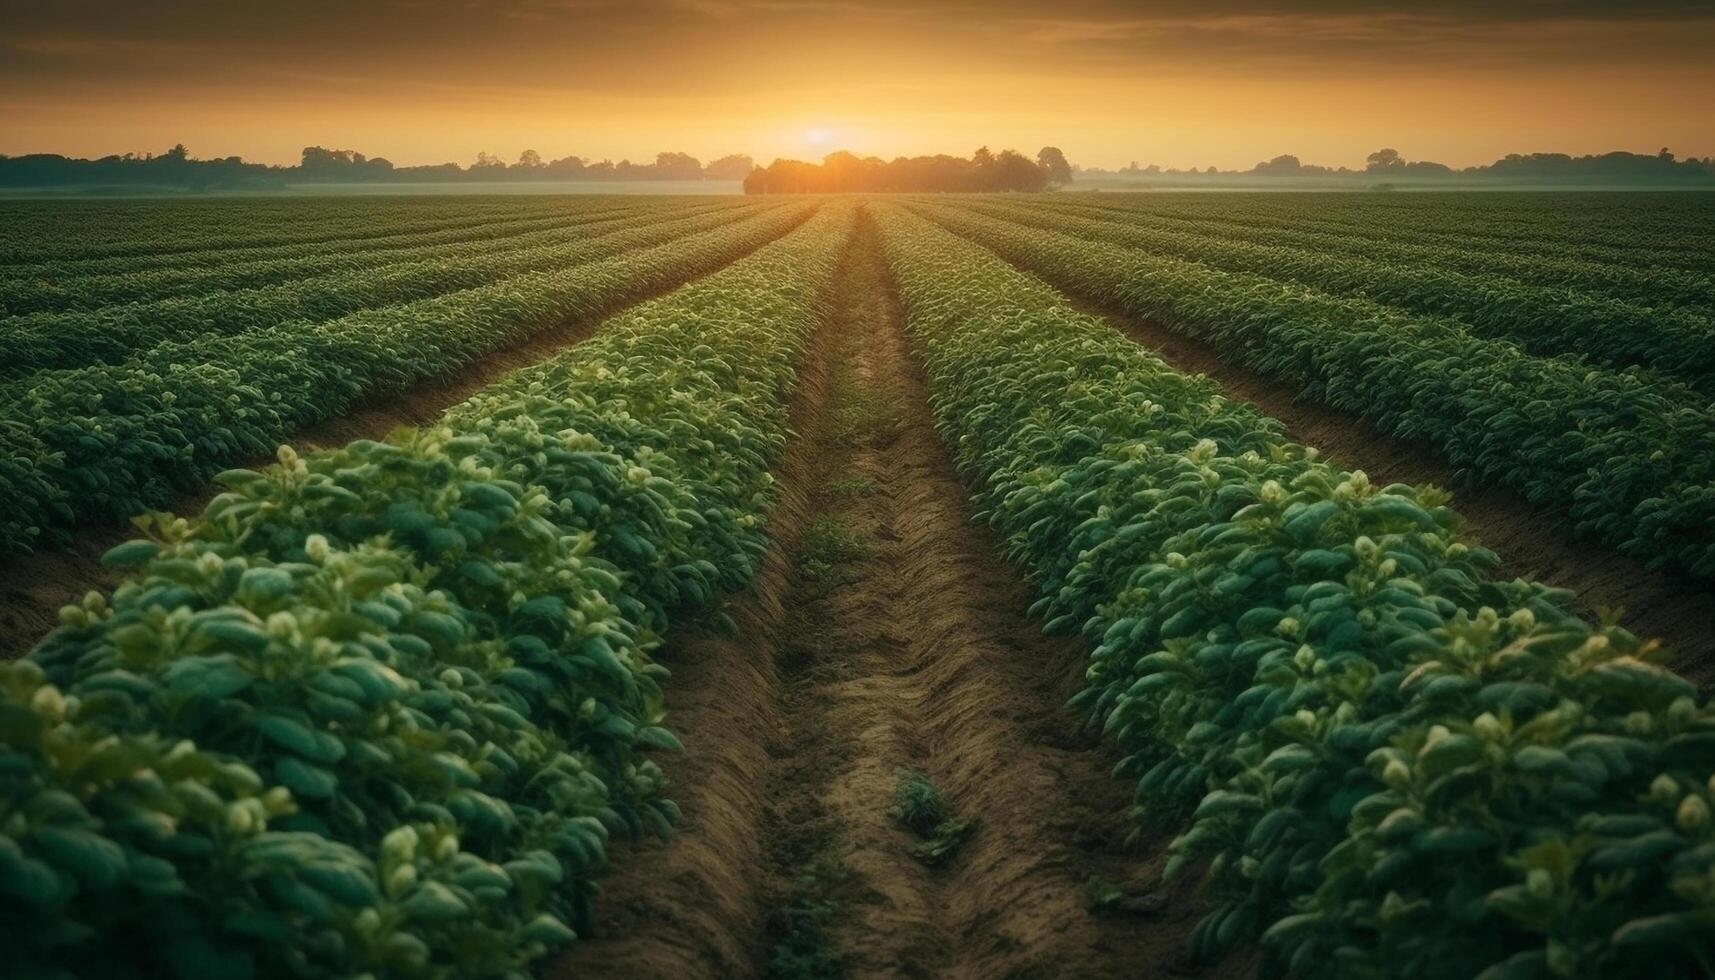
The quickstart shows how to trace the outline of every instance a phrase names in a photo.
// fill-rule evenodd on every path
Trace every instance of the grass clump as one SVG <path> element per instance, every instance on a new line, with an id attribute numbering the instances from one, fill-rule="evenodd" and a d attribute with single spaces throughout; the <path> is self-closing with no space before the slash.
<path id="1" fill-rule="evenodd" d="M 899 774 L 893 807 L 889 811 L 892 816 L 908 829 L 924 837 L 931 835 L 936 827 L 951 817 L 951 806 L 946 796 L 927 774 L 919 770 L 903 770 Z"/>
<path id="2" fill-rule="evenodd" d="M 912 855 L 925 865 L 936 866 L 951 858 L 976 830 L 976 821 L 956 819 L 949 799 L 927 774 L 919 770 L 903 770 L 899 775 L 894 802 L 889 812 L 900 824 L 922 839 L 911 848 Z"/>
<path id="3" fill-rule="evenodd" d="M 826 484 L 825 493 L 830 497 L 838 499 L 848 499 L 872 496 L 878 489 L 875 480 L 869 477 L 849 477 L 836 480 Z"/>
<path id="4" fill-rule="evenodd" d="M 844 963 L 835 943 L 830 926 L 840 909 L 840 903 L 830 895 L 830 883 L 813 874 L 806 874 L 798 879 L 786 901 L 770 915 L 767 927 L 771 942 L 762 975 L 767 980 L 841 980 L 845 975 Z"/>
<path id="5" fill-rule="evenodd" d="M 857 580 L 858 572 L 852 565 L 871 556 L 871 546 L 846 524 L 831 518 L 818 518 L 806 528 L 800 541 L 797 569 L 806 596 L 811 599 L 823 598 L 836 587 Z"/>

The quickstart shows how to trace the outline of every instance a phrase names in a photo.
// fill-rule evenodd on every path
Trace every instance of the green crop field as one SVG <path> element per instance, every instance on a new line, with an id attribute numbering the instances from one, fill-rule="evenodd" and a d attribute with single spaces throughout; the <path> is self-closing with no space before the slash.
<path id="1" fill-rule="evenodd" d="M 362 196 L 0 201 L 0 974 L 24 978 L 727 976 L 1646 978 L 1715 974 L 1715 557 L 1715 193 L 1414 193 Z"/>

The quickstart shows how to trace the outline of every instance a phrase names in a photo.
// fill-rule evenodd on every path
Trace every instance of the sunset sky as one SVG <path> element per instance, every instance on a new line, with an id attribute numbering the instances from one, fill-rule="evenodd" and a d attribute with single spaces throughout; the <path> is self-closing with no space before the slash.
<path id="1" fill-rule="evenodd" d="M 472 161 L 477 152 L 647 160 L 658 150 L 685 150 L 706 160 L 730 152 L 814 159 L 837 147 L 884 155 L 1059 144 L 1080 165 L 1115 166 L 1131 162 L 1243 168 L 1281 152 L 1312 162 L 1357 166 L 1378 146 L 1455 165 L 1486 163 L 1507 152 L 1672 149 L 1681 155 L 1715 155 L 1715 2 L 1421 2 L 1413 14 L 1370 0 L 1236 0 L 923 2 L 919 0 L 300 0 L 286 1 L 0 0 L 0 153 L 55 152 L 89 156 L 187 143 L 194 154 L 290 164 L 306 144 L 356 149 L 404 164 Z"/>

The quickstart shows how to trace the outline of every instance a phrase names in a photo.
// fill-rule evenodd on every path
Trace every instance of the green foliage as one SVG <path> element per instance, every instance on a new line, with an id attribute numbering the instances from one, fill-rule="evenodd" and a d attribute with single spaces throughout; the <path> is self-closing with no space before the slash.
<path id="1" fill-rule="evenodd" d="M 378 306 L 392 306 L 457 291 L 485 287 L 520 275 L 562 269 L 669 242 L 686 235 L 705 232 L 748 216 L 751 212 L 733 208 L 687 216 L 669 211 L 655 219 L 632 215 L 520 234 L 504 239 L 429 246 L 423 258 L 391 251 L 356 253 L 357 267 L 351 271 L 288 278 L 246 289 L 225 285 L 233 280 L 243 283 L 259 274 L 220 266 L 206 270 L 169 270 L 151 275 L 134 273 L 50 284 L 78 301 L 77 309 L 10 317 L 0 341 L 0 377 L 22 379 L 46 369 L 119 362 L 163 341 L 194 341 L 266 329 L 292 320 L 303 328 Z M 0 391 L 20 392 L 29 385 L 15 380 L 0 386 Z M 112 296 L 143 295 L 112 306 Z M 301 270 L 302 262 L 283 265 L 290 274 Z M 16 306 L 25 300 L 14 293 L 7 302 Z M 377 268 L 376 254 L 389 260 Z"/>
<path id="2" fill-rule="evenodd" d="M 1410 264 L 1322 248 L 1235 241 L 1202 229 L 1182 229 L 1135 223 L 1109 211 L 1099 221 L 1078 209 L 980 204 L 973 209 L 1025 225 L 1202 264 L 1216 269 L 1261 275 L 1428 316 L 1452 318 L 1474 335 L 1511 341 L 1532 354 L 1551 356 L 1574 351 L 1594 363 L 1621 369 L 1641 365 L 1682 380 L 1707 394 L 1715 391 L 1715 314 L 1711 309 L 1663 307 L 1663 297 L 1672 295 L 1675 280 L 1700 288 L 1702 305 L 1715 298 L 1715 286 L 1705 277 L 1658 275 L 1659 287 L 1630 301 L 1586 293 L 1579 279 L 1553 286 L 1477 271 L 1455 271 L 1441 267 L 1434 250 L 1414 253 Z"/>
<path id="3" fill-rule="evenodd" d="M 829 495 L 836 498 L 859 498 L 873 495 L 877 489 L 877 483 L 870 477 L 846 477 L 832 481 L 825 486 L 824 491 Z"/>
<path id="4" fill-rule="evenodd" d="M 805 205 L 773 208 L 739 221 L 606 259 L 518 274 L 502 281 L 403 304 L 366 309 L 325 323 L 292 320 L 267 329 L 156 343 L 116 364 L 93 364 L 16 381 L 0 417 L 0 497 L 12 503 L 0 518 L 0 550 L 26 550 L 60 542 L 81 521 L 124 518 L 204 485 L 207 479 L 240 458 L 260 456 L 304 425 L 332 417 L 364 398 L 403 393 L 419 382 L 448 375 L 487 352 L 720 267 L 790 229 L 810 213 Z"/>
<path id="5" fill-rule="evenodd" d="M 889 813 L 908 829 L 921 836 L 933 834 L 934 828 L 952 816 L 952 808 L 945 795 L 922 770 L 904 770 L 899 774 L 894 803 Z"/>
<path id="6" fill-rule="evenodd" d="M 899 775 L 894 804 L 888 812 L 899 822 L 922 839 L 912 847 L 913 856 L 927 865 L 938 865 L 951 858 L 976 830 L 977 821 L 956 819 L 951 803 L 927 774 L 919 770 L 902 770 Z"/>
<path id="7" fill-rule="evenodd" d="M 1191 938 L 1196 954 L 1209 959 L 1261 935 L 1275 965 L 1299 975 L 1347 977 L 1643 977 L 1696 972 L 1715 952 L 1715 841 L 1708 818 L 1715 767 L 1715 714 L 1686 681 L 1650 662 L 1655 649 L 1615 626 L 1592 627 L 1567 611 L 1565 595 L 1531 582 L 1494 580 L 1495 556 L 1460 541 L 1444 494 L 1405 485 L 1377 486 L 1282 438 L 1279 424 L 1225 398 L 1207 378 L 1184 376 L 992 255 L 896 208 L 883 214 L 884 247 L 925 362 L 934 410 L 987 520 L 1006 535 L 1008 556 L 1033 573 L 1049 630 L 1081 633 L 1092 646 L 1087 686 L 1076 700 L 1126 754 L 1118 773 L 1135 781 L 1138 819 L 1189 821 L 1168 870 L 1206 866 L 1215 907 Z"/>
<path id="8" fill-rule="evenodd" d="M 355 976 L 512 977 L 584 928 L 612 833 L 668 833 L 679 815 L 649 754 L 680 747 L 663 723 L 662 669 L 649 656 L 670 624 L 746 583 L 766 543 L 760 525 L 773 494 L 768 467 L 787 438 L 786 396 L 852 220 L 849 209 L 831 208 L 796 232 L 715 275 L 609 322 L 594 339 L 484 389 L 432 427 L 302 457 L 282 448 L 278 467 L 221 473 L 224 488 L 199 519 L 154 521 L 152 542 L 115 548 L 108 562 L 135 570 L 110 598 L 91 593 L 26 660 L 0 668 L 0 927 L 16 976 Z"/>
<path id="9" fill-rule="evenodd" d="M 802 533 L 797 550 L 797 573 L 808 597 L 822 597 L 833 589 L 856 579 L 859 573 L 854 565 L 869 558 L 873 550 L 869 542 L 846 524 L 834 518 L 823 517 L 812 521 Z"/>
<path id="10" fill-rule="evenodd" d="M 839 980 L 846 975 L 844 963 L 829 928 L 841 911 L 842 903 L 829 895 L 828 883 L 813 875 L 806 875 L 798 880 L 786 902 L 771 913 L 767 930 L 771 941 L 763 972 L 764 980 Z"/>
<path id="11" fill-rule="evenodd" d="M 1357 414 L 1387 433 L 1432 444 L 1464 475 L 1502 483 L 1557 513 L 1578 532 L 1658 567 L 1715 577 L 1715 423 L 1708 398 L 1643 373 L 1602 370 L 1571 357 L 1537 358 L 1508 341 L 1474 337 L 1456 322 L 1412 316 L 1367 300 L 1336 297 L 1295 284 L 1032 229 L 944 206 L 921 206 L 943 225 L 1078 290 L 1205 341 L 1259 373 L 1293 382 L 1306 396 Z"/>

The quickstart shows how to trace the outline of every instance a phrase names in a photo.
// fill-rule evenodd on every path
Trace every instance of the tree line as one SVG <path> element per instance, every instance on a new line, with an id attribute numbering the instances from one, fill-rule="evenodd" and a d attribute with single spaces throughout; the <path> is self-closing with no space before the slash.
<path id="1" fill-rule="evenodd" d="M 483 151 L 469 167 L 451 163 L 422 166 L 397 166 L 383 157 L 370 157 L 356 150 L 304 147 L 298 165 L 282 166 L 247 163 L 236 156 L 205 160 L 192 158 L 182 143 L 163 153 L 130 153 L 89 160 L 54 154 L 0 155 L 0 187 L 168 187 L 192 190 L 278 189 L 292 183 L 567 181 L 742 180 L 756 168 L 751 156 L 735 153 L 705 164 L 687 153 L 660 152 L 652 163 L 617 162 L 572 156 L 546 161 L 534 150 L 525 150 L 513 164 Z"/>
<path id="2" fill-rule="evenodd" d="M 1116 170 L 1080 169 L 1079 174 L 1089 177 L 1317 177 L 1434 178 L 1471 177 L 1553 179 L 1584 179 L 1596 182 L 1618 182 L 1715 178 L 1715 157 L 1678 159 L 1667 147 L 1652 155 L 1620 151 L 1580 156 L 1557 153 L 1510 154 L 1490 164 L 1457 169 L 1438 162 L 1408 160 L 1394 148 L 1384 148 L 1368 155 L 1364 169 L 1306 164 L 1295 155 L 1285 154 L 1260 162 L 1248 170 L 1190 169 L 1161 168 L 1158 164 L 1141 167 L 1136 163 Z"/>
<path id="3" fill-rule="evenodd" d="M 597 160 L 573 155 L 550 160 L 529 149 L 511 163 L 484 151 L 469 165 L 402 166 L 349 149 L 304 148 L 298 165 L 282 166 L 248 163 L 236 156 L 196 160 L 181 143 L 163 153 L 129 153 L 90 160 L 54 154 L 0 155 L 0 187 L 166 187 L 190 190 L 279 189 L 294 183 L 721 180 L 744 182 L 745 193 L 1039 191 L 1070 183 L 1075 177 L 1287 177 L 1559 179 L 1613 184 L 1715 180 L 1715 157 L 1679 159 L 1665 147 L 1655 154 L 1616 152 L 1578 156 L 1556 153 L 1510 154 L 1488 165 L 1457 169 L 1432 161 L 1411 161 L 1390 147 L 1370 154 L 1363 169 L 1306 164 L 1291 154 L 1276 156 L 1247 170 L 1175 169 L 1133 164 L 1116 170 L 1072 167 L 1059 149 L 1045 146 L 1033 160 L 1010 149 L 995 153 L 983 146 L 968 158 L 940 155 L 879 159 L 840 151 L 814 163 L 784 158 L 759 168 L 748 154 L 733 154 L 705 163 L 681 151 L 658 153 L 653 162 Z"/>
<path id="4" fill-rule="evenodd" d="M 1073 181 L 1072 168 L 1061 150 L 1053 146 L 1041 148 L 1034 161 L 1011 149 L 995 153 L 985 146 L 976 150 L 970 158 L 941 155 L 896 158 L 890 161 L 839 151 L 826 156 L 820 164 L 780 158 L 767 167 L 754 170 L 744 179 L 745 194 L 783 194 L 861 192 L 1038 192 Z"/>
<path id="5" fill-rule="evenodd" d="M 302 159 L 297 168 L 286 168 L 292 179 L 318 181 L 402 180 L 406 181 L 611 180 L 743 180 L 755 167 L 752 157 L 741 153 L 724 156 L 705 165 L 698 158 L 682 152 L 660 152 L 652 163 L 604 160 L 596 161 L 575 155 L 546 161 L 536 150 L 526 149 L 513 164 L 486 152 L 480 152 L 467 168 L 451 163 L 437 165 L 397 167 L 385 158 L 368 158 L 356 151 L 308 147 L 303 150 Z"/>

